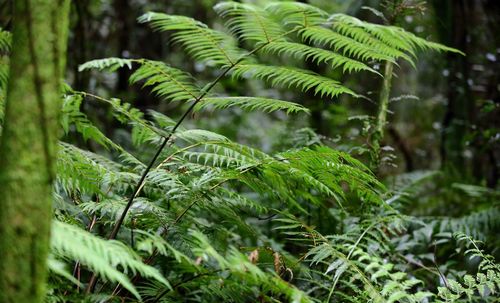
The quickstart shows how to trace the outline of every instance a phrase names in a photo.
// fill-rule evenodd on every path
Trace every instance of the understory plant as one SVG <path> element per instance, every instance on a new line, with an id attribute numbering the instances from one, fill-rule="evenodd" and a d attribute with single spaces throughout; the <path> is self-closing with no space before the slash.
<path id="1" fill-rule="evenodd" d="M 212 72 L 213 81 L 203 83 L 187 72 L 165 62 L 140 58 L 108 58 L 92 60 L 81 65 L 80 71 L 113 72 L 121 68 L 131 70 L 130 83 L 147 89 L 161 102 L 178 102 L 184 113 L 175 119 L 157 111 L 139 111 L 131 102 L 65 87 L 61 126 L 67 138 L 59 143 L 52 232 L 48 302 L 367 302 L 495 302 L 500 290 L 500 269 L 494 257 L 498 219 L 497 192 L 464 184 L 447 185 L 446 192 L 425 196 L 444 179 L 440 172 L 420 172 L 398 176 L 386 185 L 359 159 L 324 140 L 301 140 L 299 132 L 290 134 L 291 143 L 286 150 L 268 152 L 209 130 L 185 126 L 184 121 L 207 112 L 230 114 L 233 108 L 274 114 L 279 111 L 300 120 L 308 116 L 310 110 L 298 100 L 279 100 L 289 90 L 313 94 L 318 102 L 340 102 L 344 99 L 366 100 L 366 96 L 341 81 L 348 74 L 360 74 L 381 82 L 385 78 L 376 67 L 387 63 L 396 68 L 401 61 L 414 66 L 419 51 L 459 52 L 454 49 L 423 39 L 399 27 L 371 23 L 343 14 L 333 14 L 303 2 L 265 2 L 261 5 L 222 1 L 213 8 L 224 22 L 224 27 L 214 28 L 189 17 L 155 12 L 146 13 L 137 20 L 159 32 L 167 32 L 169 39 L 193 60 Z M 462 218 L 413 216 L 407 210 L 414 204 L 451 195 L 465 195 L 479 204 L 489 205 Z M 124 140 L 104 134 L 82 109 L 87 102 L 102 103 L 128 134 Z M 220 84 L 225 78 L 236 82 L 261 81 L 264 88 L 259 95 L 231 95 Z M 0 66 L 1 99 L 7 79 L 4 69 L 6 58 L 1 57 Z M 76 136 L 99 147 L 92 150 L 69 142 Z M 317 65 L 329 71 L 321 74 L 310 71 L 306 63 Z M 0 32 L 0 52 L 8 45 L 8 34 Z"/>

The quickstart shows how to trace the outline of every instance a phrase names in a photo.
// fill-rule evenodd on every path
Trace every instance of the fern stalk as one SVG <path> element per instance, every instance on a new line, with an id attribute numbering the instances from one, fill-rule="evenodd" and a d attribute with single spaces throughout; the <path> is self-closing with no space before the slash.
<path id="1" fill-rule="evenodd" d="M 378 168 L 380 163 L 380 143 L 384 136 L 384 130 L 387 120 L 387 115 L 391 86 L 393 71 L 393 62 L 386 61 L 385 65 L 384 76 L 382 87 L 380 94 L 378 107 L 376 119 L 375 123 L 375 129 L 372 135 L 371 141 L 372 153 L 372 168 L 375 172 Z"/>

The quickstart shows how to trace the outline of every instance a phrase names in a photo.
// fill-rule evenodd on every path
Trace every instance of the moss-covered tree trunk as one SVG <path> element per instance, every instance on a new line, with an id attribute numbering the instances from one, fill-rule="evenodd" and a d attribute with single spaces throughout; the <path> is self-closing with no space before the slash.
<path id="1" fill-rule="evenodd" d="M 7 93 L 4 128 L 0 143 L 0 302 L 30 303 L 43 301 L 45 290 L 46 270 L 51 218 L 52 183 L 55 177 L 56 150 L 59 131 L 58 119 L 60 111 L 60 85 L 65 62 L 69 0 L 14 0 L 13 35 L 9 83 Z"/>

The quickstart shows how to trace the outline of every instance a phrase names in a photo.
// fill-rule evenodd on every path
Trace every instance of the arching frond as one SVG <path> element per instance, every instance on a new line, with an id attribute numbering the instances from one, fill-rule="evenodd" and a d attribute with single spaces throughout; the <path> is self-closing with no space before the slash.
<path id="1" fill-rule="evenodd" d="M 112 148 L 116 150 L 122 150 L 122 148 L 104 135 L 87 117 L 87 116 L 80 111 L 80 106 L 83 100 L 82 95 L 66 95 L 63 100 L 61 124 L 65 132 L 68 133 L 70 125 L 75 125 L 76 131 L 82 135 L 84 140 L 92 139 L 100 145 L 107 148 Z"/>
<path id="2" fill-rule="evenodd" d="M 290 42 L 276 42 L 268 45 L 263 48 L 262 51 L 267 53 L 271 53 L 279 55 L 285 55 L 301 59 L 306 59 L 319 64 L 324 63 L 333 68 L 341 67 L 344 72 L 351 72 L 368 71 L 379 74 L 379 73 L 362 62 L 344 56 L 324 49 L 312 47 L 303 44 Z"/>
<path id="3" fill-rule="evenodd" d="M 187 51 L 190 55 L 198 60 L 203 61 L 218 66 L 224 66 L 233 64 L 241 57 L 242 51 L 237 48 L 235 40 L 230 36 L 218 31 L 209 28 L 204 24 L 189 17 L 170 15 L 159 13 L 147 13 L 137 19 L 142 23 L 149 23 L 153 29 L 164 31 L 175 31 L 173 35 L 172 41 L 181 44 Z"/>
<path id="4" fill-rule="evenodd" d="M 353 57 L 364 61 L 368 60 L 389 61 L 394 62 L 394 58 L 388 55 L 381 53 L 370 46 L 359 42 L 351 38 L 332 31 L 326 28 L 318 26 L 311 26 L 300 30 L 299 33 L 303 40 L 318 44 L 329 48 L 337 52 L 337 51 L 347 56 Z"/>
<path id="5" fill-rule="evenodd" d="M 6 31 L 0 27 L 0 56 L 5 54 L 6 53 L 10 52 L 11 46 L 12 35 L 10 32 Z"/>
<path id="6" fill-rule="evenodd" d="M 408 52 L 413 55 L 418 48 L 425 50 L 434 50 L 458 53 L 464 55 L 460 50 L 448 47 L 441 44 L 426 40 L 406 31 L 400 27 L 379 25 L 362 21 L 354 17 L 343 14 L 333 14 L 330 19 L 340 32 L 350 35 L 358 41 L 363 42 L 373 43 L 373 41 L 356 29 L 361 28 L 389 46 L 401 50 Z"/>
<path id="7" fill-rule="evenodd" d="M 236 106 L 249 111 L 254 111 L 259 110 L 265 112 L 273 112 L 279 110 L 285 111 L 288 114 L 302 112 L 309 113 L 309 110 L 301 105 L 292 102 L 267 98 L 251 97 L 210 97 L 208 98 L 204 98 L 203 101 L 197 104 L 194 111 L 200 111 L 208 108 L 217 109 L 224 109 Z"/>
<path id="8" fill-rule="evenodd" d="M 279 66 L 273 66 L 257 64 L 243 64 L 237 66 L 234 72 L 234 76 L 239 77 L 247 77 L 265 80 L 269 82 L 274 86 L 296 87 L 304 91 L 311 91 L 320 96 L 336 97 L 341 94 L 348 94 L 355 97 L 359 96 L 348 88 L 342 85 L 338 82 L 329 78 L 324 77 L 309 71 L 294 68 Z"/>
<path id="9" fill-rule="evenodd" d="M 103 71 L 108 71 L 112 72 L 118 69 L 126 66 L 130 69 L 132 69 L 132 65 L 135 61 L 131 59 L 124 59 L 120 58 L 110 57 L 111 58 L 98 59 L 92 60 L 80 65 L 78 69 L 79 71 L 83 71 L 91 69 L 95 69 Z"/>
<path id="10" fill-rule="evenodd" d="M 141 262 L 139 257 L 129 248 L 120 242 L 101 239 L 77 227 L 57 221 L 53 221 L 52 235 L 51 240 L 51 248 L 53 253 L 60 257 L 67 258 L 79 261 L 101 275 L 106 280 L 119 283 L 138 298 L 140 298 L 139 294 L 125 274 L 129 272 L 133 274 L 138 273 L 146 277 L 152 278 L 168 286 L 168 282 L 156 269 Z M 124 272 L 117 270 L 118 265 L 123 268 Z"/>
<path id="11" fill-rule="evenodd" d="M 143 87 L 152 87 L 151 91 L 158 96 L 165 99 L 169 99 L 173 101 L 187 101 L 196 99 L 196 95 L 199 90 L 192 83 L 192 79 L 187 73 L 171 67 L 161 62 L 156 61 L 144 60 L 141 65 L 130 77 L 130 82 L 133 83 L 144 81 Z"/>
<path id="12" fill-rule="evenodd" d="M 226 24 L 232 31 L 244 40 L 267 43 L 281 41 L 286 41 L 284 36 L 286 32 L 277 21 L 271 18 L 266 11 L 254 5 L 234 2 L 222 2 L 214 6 L 215 11 L 223 17 L 230 18 Z"/>
<path id="13" fill-rule="evenodd" d="M 271 12 L 281 20 L 283 24 L 293 26 L 303 27 L 307 27 L 322 24 L 328 18 L 328 13 L 321 9 L 317 7 L 305 3 L 289 1 L 274 1 L 266 5 L 265 9 Z"/>

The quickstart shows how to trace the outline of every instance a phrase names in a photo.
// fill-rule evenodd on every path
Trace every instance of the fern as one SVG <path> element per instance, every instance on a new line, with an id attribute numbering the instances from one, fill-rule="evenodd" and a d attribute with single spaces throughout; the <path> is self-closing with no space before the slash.
<path id="1" fill-rule="evenodd" d="M 114 296 L 127 301 L 123 288 L 139 300 L 158 302 L 235 302 L 248 301 L 291 302 L 426 302 L 445 300 L 493 300 L 498 290 L 498 264 L 471 239 L 470 235 L 487 238 L 497 227 L 494 208 L 459 218 L 414 217 L 405 213 L 405 207 L 417 203 L 435 174 L 415 174 L 395 184 L 390 191 L 364 164 L 348 153 L 331 147 L 339 145 L 305 128 L 293 137 L 295 147 L 278 152 L 233 141 L 232 137 L 182 124 L 192 111 L 200 112 L 239 108 L 243 110 L 270 113 L 279 118 L 287 114 L 310 113 L 308 109 L 284 94 L 283 100 L 260 96 L 239 96 L 218 86 L 226 76 L 232 81 L 261 80 L 273 88 L 293 89 L 314 94 L 317 100 L 363 97 L 339 80 L 346 73 L 378 74 L 374 64 L 404 60 L 413 65 L 419 50 L 458 51 L 420 38 L 399 28 L 370 23 L 342 14 L 331 14 L 308 4 L 285 1 L 261 4 L 222 2 L 213 7 L 226 23 L 215 29 L 189 17 L 151 12 L 137 19 L 157 31 L 170 33 L 170 40 L 196 62 L 202 62 L 214 70 L 217 77 L 207 84 L 170 63 L 143 59 L 104 58 L 83 63 L 78 69 L 112 72 L 124 68 L 131 70 L 130 85 L 140 85 L 162 100 L 189 104 L 179 121 L 155 111 L 142 112 L 128 102 L 85 92 L 65 91 L 62 124 L 66 134 L 77 135 L 96 144 L 96 153 L 67 142 L 60 142 L 57 180 L 54 197 L 58 221 L 54 222 L 52 252 L 58 262 L 50 261 L 53 272 L 78 284 L 60 263 L 78 262 L 83 265 L 83 285 L 90 274 L 104 279 L 92 300 L 104 300 Z M 429 249 L 437 239 L 437 244 L 458 249 L 467 240 L 475 247 L 464 254 L 481 260 L 479 271 L 452 282 L 460 273 L 461 267 L 447 263 L 435 270 L 426 264 L 440 260 L 429 257 Z M 96 122 L 81 111 L 82 102 L 100 102 L 108 107 L 112 115 L 131 135 L 118 141 L 107 137 Z M 337 70 L 333 73 L 317 74 L 305 68 L 304 61 Z M 472 196 L 481 189 L 456 184 L 455 189 L 469 192 Z M 467 232 L 455 247 L 451 234 L 457 231 Z M 437 279 L 450 281 L 448 287 L 435 289 Z M 54 297 L 67 293 L 60 287 L 54 289 Z M 95 279 L 90 279 L 86 290 L 92 290 Z M 105 235 L 110 233 L 110 241 L 92 234 Z"/>
<path id="2" fill-rule="evenodd" d="M 243 65 L 243 64 L 236 67 L 234 75 L 238 77 L 251 77 L 268 81 L 274 86 L 284 86 L 289 87 L 293 86 L 305 91 L 309 91 L 310 90 L 322 97 L 324 96 L 335 97 L 344 93 L 357 97 L 359 96 L 351 90 L 343 86 L 338 82 L 334 80 L 318 75 L 312 72 L 293 68 L 277 66 L 273 66 L 253 64 Z"/>
<path id="3" fill-rule="evenodd" d="M 200 111 L 206 108 L 220 109 L 224 109 L 236 106 L 246 110 L 252 111 L 259 110 L 265 112 L 273 112 L 279 110 L 285 111 L 288 114 L 302 112 L 309 113 L 309 110 L 301 105 L 286 101 L 266 98 L 248 97 L 206 97 L 204 101 L 196 106 L 194 110 L 196 111 Z"/>
<path id="4" fill-rule="evenodd" d="M 466 275 L 462 277 L 461 281 L 451 280 L 447 280 L 447 287 L 438 287 L 439 302 L 493 302 L 497 300 L 496 294 L 500 291 L 500 266 L 496 264 L 493 257 L 484 253 L 478 246 L 479 244 L 469 236 L 458 232 L 455 236 L 459 242 L 465 242 L 466 246 L 470 244 L 472 247 L 465 252 L 470 258 L 477 257 L 481 260 L 479 265 L 477 274 L 475 276 L 471 275 Z"/>
<path id="5" fill-rule="evenodd" d="M 363 63 L 330 51 L 319 48 L 311 47 L 303 44 L 290 42 L 275 42 L 264 47 L 262 51 L 268 53 L 280 55 L 284 54 L 290 57 L 294 57 L 300 59 L 307 59 L 317 64 L 323 63 L 327 64 L 332 68 L 341 67 L 343 72 L 353 72 L 368 71 L 379 74 L 377 71 Z"/>
<path id="6" fill-rule="evenodd" d="M 11 45 L 11 33 L 0 28 L 0 135 L 2 129 L 4 114 L 4 110 L 7 86 L 9 74 L 9 60 L 8 56 L 10 51 Z"/>
<path id="7" fill-rule="evenodd" d="M 125 274 L 129 271 L 134 274 L 139 273 L 145 276 L 150 277 L 168 286 L 170 285 L 157 270 L 142 263 L 136 255 L 126 246 L 119 242 L 113 241 L 107 242 L 81 230 L 80 228 L 57 221 L 53 222 L 51 247 L 53 252 L 59 256 L 78 260 L 110 281 L 117 282 L 122 285 L 140 300 L 140 296 Z M 124 272 L 117 271 L 116 266 L 123 266 Z"/>
<path id="8" fill-rule="evenodd" d="M 142 23 L 148 22 L 156 30 L 168 31 L 172 30 L 177 31 L 174 35 L 172 41 L 175 43 L 179 43 L 186 48 L 187 52 L 197 59 L 202 61 L 206 61 L 217 66 L 224 66 L 234 64 L 242 54 L 240 50 L 236 47 L 236 42 L 229 36 L 223 33 L 208 28 L 205 24 L 188 17 L 163 14 L 159 13 L 148 13 L 137 19 Z"/>

